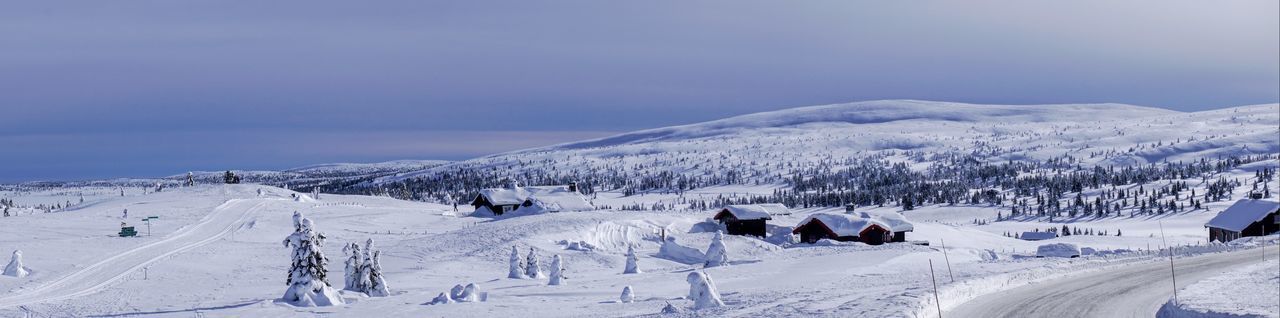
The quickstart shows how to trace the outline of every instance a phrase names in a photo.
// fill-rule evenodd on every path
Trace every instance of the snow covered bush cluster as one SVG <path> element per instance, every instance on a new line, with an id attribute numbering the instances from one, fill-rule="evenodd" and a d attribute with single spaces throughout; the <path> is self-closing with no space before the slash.
<path id="1" fill-rule="evenodd" d="M 373 239 L 367 239 L 363 250 L 358 243 L 350 243 L 342 250 L 349 255 L 345 265 L 345 290 L 362 293 L 374 297 L 384 297 L 390 294 L 382 272 L 380 262 L 380 251 L 373 249 Z"/>
<path id="2" fill-rule="evenodd" d="M 287 247 L 293 248 L 291 265 L 286 283 L 289 287 L 282 298 L 283 301 L 296 306 L 304 307 L 341 305 L 345 303 L 337 291 L 330 286 L 326 279 L 326 268 L 328 260 L 321 250 L 325 238 L 324 234 L 315 231 L 313 222 L 305 217 L 299 212 L 295 212 L 293 216 L 293 223 L 296 231 L 282 242 Z"/>
<path id="3" fill-rule="evenodd" d="M 564 274 L 564 262 L 560 255 L 554 255 L 549 268 L 549 275 L 544 275 L 541 270 L 541 264 L 539 258 L 535 249 L 531 248 L 524 263 L 520 263 L 520 256 L 518 248 L 513 245 L 509 261 L 509 269 L 508 278 L 515 279 L 539 279 L 545 277 L 549 277 L 548 285 L 559 285 L 563 284 Z"/>

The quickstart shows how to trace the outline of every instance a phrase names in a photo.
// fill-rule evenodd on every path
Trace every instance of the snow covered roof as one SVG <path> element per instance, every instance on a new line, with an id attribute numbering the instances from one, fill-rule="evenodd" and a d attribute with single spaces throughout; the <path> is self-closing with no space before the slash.
<path id="1" fill-rule="evenodd" d="M 532 194 L 527 200 L 531 202 L 533 207 L 550 212 L 573 211 L 582 211 L 593 210 L 596 208 L 579 193 L 565 189 L 559 189 L 551 191 Z"/>
<path id="2" fill-rule="evenodd" d="M 809 216 L 799 223 L 795 231 L 814 220 L 819 221 L 838 236 L 857 236 L 864 230 L 874 225 L 889 231 L 893 231 L 892 227 L 885 223 L 875 219 L 865 218 L 857 215 L 847 214 L 816 213 Z"/>
<path id="3" fill-rule="evenodd" d="M 1028 231 L 1022 233 L 1019 237 L 1020 239 L 1034 241 L 1051 239 L 1057 237 L 1057 234 L 1052 232 L 1038 232 Z"/>
<path id="4" fill-rule="evenodd" d="M 889 225 L 894 232 L 912 232 L 914 228 L 913 224 L 908 221 L 902 214 L 891 211 L 879 211 L 868 213 L 873 218 L 879 220 Z"/>
<path id="5" fill-rule="evenodd" d="M 759 204 L 757 205 L 766 210 L 770 215 L 790 215 L 791 213 L 788 207 L 782 204 L 778 203 L 768 203 L 764 204 Z"/>
<path id="6" fill-rule="evenodd" d="M 1277 211 L 1280 207 L 1280 202 L 1265 200 L 1244 199 L 1238 201 L 1227 209 L 1221 212 L 1207 223 L 1204 226 L 1223 229 L 1238 232 L 1243 230 L 1254 222 L 1262 221 L 1269 213 Z"/>
<path id="7" fill-rule="evenodd" d="M 727 212 L 735 218 L 739 220 L 771 220 L 772 218 L 769 210 L 759 205 L 730 205 L 723 208 L 717 215 Z"/>
<path id="8" fill-rule="evenodd" d="M 516 205 L 521 204 L 534 195 L 562 191 L 567 191 L 567 186 L 524 186 L 526 187 L 504 188 L 497 188 L 481 189 L 479 195 L 483 197 L 492 204 L 497 205 Z"/>

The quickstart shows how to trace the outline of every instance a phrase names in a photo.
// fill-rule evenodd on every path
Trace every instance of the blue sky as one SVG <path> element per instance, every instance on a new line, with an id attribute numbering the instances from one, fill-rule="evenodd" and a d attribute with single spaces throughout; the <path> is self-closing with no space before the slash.
<path id="1" fill-rule="evenodd" d="M 643 1 L 626 3 L 601 1 L 196 1 L 13 1 L 0 4 L 0 145 L 0 182 L 178 174 L 189 170 L 276 169 L 325 162 L 365 162 L 398 159 L 463 159 L 491 153 L 789 107 L 866 100 L 900 98 L 1010 104 L 1118 102 L 1190 111 L 1280 101 L 1280 8 L 1276 1 L 912 1 L 874 2 L 852 1 Z"/>

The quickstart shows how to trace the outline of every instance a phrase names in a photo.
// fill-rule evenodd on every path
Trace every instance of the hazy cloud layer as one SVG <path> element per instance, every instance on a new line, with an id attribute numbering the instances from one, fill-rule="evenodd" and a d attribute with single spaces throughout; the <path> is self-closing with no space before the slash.
<path id="1" fill-rule="evenodd" d="M 950 1 L 946 2 L 778 1 L 646 1 L 625 3 L 600 1 L 49 1 L 5 2 L 0 8 L 0 146 L 27 148 L 0 155 L 0 180 L 160 174 L 220 167 L 271 168 L 322 162 L 415 158 L 461 158 L 531 146 L 583 136 L 686 123 L 785 107 L 874 99 L 903 98 L 989 103 L 1122 102 L 1191 111 L 1280 100 L 1280 5 L 1275 1 Z M 349 137 L 383 131 L 410 131 L 474 143 L 409 142 L 372 147 Z M 299 154 L 241 158 L 211 157 L 204 149 L 288 149 Z M 317 130 L 334 133 L 324 145 L 254 135 L 245 131 L 276 131 L 278 136 L 313 136 Z M 519 138 L 518 131 L 543 131 L 558 136 Z M 486 130 L 501 130 L 505 137 L 481 138 Z"/>

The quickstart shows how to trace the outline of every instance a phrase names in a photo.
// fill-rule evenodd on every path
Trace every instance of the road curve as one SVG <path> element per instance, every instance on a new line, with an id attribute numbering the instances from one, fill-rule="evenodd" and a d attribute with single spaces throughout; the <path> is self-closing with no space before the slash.
<path id="1" fill-rule="evenodd" d="M 1081 317 L 1154 317 L 1157 311 L 1173 294 L 1173 284 L 1167 258 L 1162 261 L 1147 262 L 1047 281 L 986 295 L 962 304 L 951 310 L 944 312 L 943 317 L 1049 317 L 1058 318 Z M 1182 288 L 1199 280 L 1223 273 L 1231 268 L 1263 261 L 1264 247 L 1184 258 L 1175 258 L 1178 288 Z"/>
<path id="2" fill-rule="evenodd" d="M 63 300 L 91 294 L 100 291 L 113 283 L 142 268 L 174 254 L 182 252 L 211 243 L 232 232 L 249 219 L 250 215 L 269 202 L 259 199 L 232 199 L 216 208 L 199 221 L 180 230 L 158 241 L 143 245 L 82 268 L 70 274 L 36 287 L 18 290 L 0 297 L 0 309 L 30 304 Z"/>

